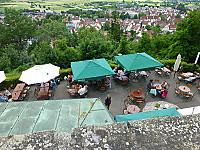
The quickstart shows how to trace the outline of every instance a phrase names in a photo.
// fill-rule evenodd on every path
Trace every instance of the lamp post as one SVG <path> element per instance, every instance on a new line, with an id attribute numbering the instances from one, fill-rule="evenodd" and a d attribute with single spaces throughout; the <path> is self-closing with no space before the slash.
<path id="1" fill-rule="evenodd" d="M 194 73 L 195 68 L 199 58 L 200 54 L 200 52 L 198 52 L 195 62 L 193 67 L 193 71 L 192 72 Z"/>

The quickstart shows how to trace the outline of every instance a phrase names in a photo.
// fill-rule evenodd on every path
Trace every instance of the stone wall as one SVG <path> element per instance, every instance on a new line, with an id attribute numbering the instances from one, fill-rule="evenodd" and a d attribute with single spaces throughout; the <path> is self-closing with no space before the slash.
<path id="1" fill-rule="evenodd" d="M 82 149 L 87 150 L 93 149 L 100 150 L 107 150 L 112 149 L 117 150 L 121 150 L 144 149 L 142 150 L 154 149 L 158 150 L 160 149 L 164 150 L 173 149 L 179 149 L 183 150 L 190 149 L 200 149 L 200 114 L 195 114 L 197 115 L 180 116 L 160 118 L 155 118 L 143 120 L 135 121 L 130 121 L 127 126 L 125 122 L 111 124 L 99 126 L 84 126 L 77 128 L 73 129 L 72 135 L 64 132 L 57 134 L 57 132 L 53 130 L 51 131 L 46 131 L 24 135 L 16 135 L 5 137 L 0 137 L 0 149 L 6 150 L 9 149 L 15 150 L 18 149 L 40 150 L 38 149 L 46 150 L 44 149 L 53 150 L 63 150 L 67 149 L 72 150 L 78 150 Z"/>

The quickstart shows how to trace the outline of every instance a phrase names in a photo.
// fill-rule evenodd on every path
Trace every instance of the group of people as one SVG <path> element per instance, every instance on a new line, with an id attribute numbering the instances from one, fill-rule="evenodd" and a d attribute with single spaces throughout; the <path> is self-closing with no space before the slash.
<path id="1" fill-rule="evenodd" d="M 116 77 L 115 75 L 114 78 L 119 80 L 122 81 L 128 81 L 129 79 L 130 73 L 129 73 L 125 71 L 121 70 L 120 71 L 118 67 L 116 67 L 112 70 L 116 73 Z"/>
<path id="2" fill-rule="evenodd" d="M 163 81 L 161 85 L 162 89 L 156 89 L 156 85 L 153 84 L 153 80 L 150 80 L 147 86 L 148 89 L 151 90 L 153 89 L 156 90 L 157 94 L 162 98 L 163 98 L 167 97 L 168 91 L 169 86 L 168 85 L 166 81 Z"/>
<path id="3" fill-rule="evenodd" d="M 10 91 L 5 88 L 4 89 L 4 94 L 2 93 L 0 93 L 0 102 L 11 102 L 12 100 L 12 95 Z"/>
<path id="4" fill-rule="evenodd" d="M 84 85 L 78 84 L 73 84 L 71 89 L 70 86 L 67 86 L 67 92 L 71 95 L 80 94 L 78 95 L 82 98 L 87 98 L 88 91 L 88 87 L 86 83 L 82 84 Z"/>

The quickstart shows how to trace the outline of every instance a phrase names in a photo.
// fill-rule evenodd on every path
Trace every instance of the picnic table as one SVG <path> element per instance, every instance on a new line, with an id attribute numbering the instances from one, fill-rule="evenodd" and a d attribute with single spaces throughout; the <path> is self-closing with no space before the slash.
<path id="1" fill-rule="evenodd" d="M 185 93 L 189 93 L 190 92 L 190 88 L 186 86 L 179 86 L 179 88 L 178 86 L 179 90 Z"/>
<path id="2" fill-rule="evenodd" d="M 142 99 L 144 95 L 143 92 L 139 91 L 132 91 L 134 92 L 130 92 L 129 95 L 139 99 Z"/>
<path id="3" fill-rule="evenodd" d="M 47 99 L 49 90 L 49 83 L 44 83 L 46 84 L 42 83 L 40 87 L 40 89 L 38 95 L 38 96 L 40 100 L 44 100 Z"/>
<path id="4" fill-rule="evenodd" d="M 127 107 L 127 111 L 130 113 L 136 113 L 140 112 L 140 108 L 138 106 L 134 105 L 130 105 Z"/>
<path id="5" fill-rule="evenodd" d="M 171 72 L 168 68 L 164 67 L 163 68 L 159 68 L 164 72 L 169 72 L 170 73 Z"/>
<path id="6" fill-rule="evenodd" d="M 193 73 L 189 72 L 180 74 L 182 76 L 186 78 L 188 78 L 194 75 Z"/>
<path id="7" fill-rule="evenodd" d="M 19 100 L 20 95 L 23 90 L 25 86 L 25 83 L 20 83 L 22 84 L 17 84 L 17 85 L 13 91 L 12 94 L 12 100 L 16 101 Z"/>
<path id="8" fill-rule="evenodd" d="M 164 89 L 162 85 L 163 84 L 154 84 L 153 86 L 158 90 L 163 90 Z"/>

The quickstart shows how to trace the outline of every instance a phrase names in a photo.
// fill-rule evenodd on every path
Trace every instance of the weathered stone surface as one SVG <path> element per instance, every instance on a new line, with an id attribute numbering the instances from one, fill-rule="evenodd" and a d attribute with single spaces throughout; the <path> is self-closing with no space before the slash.
<path id="1" fill-rule="evenodd" d="M 139 148 L 146 149 L 194 149 L 200 149 L 200 114 L 196 114 L 198 115 L 178 116 L 162 118 L 155 118 L 143 120 L 133 121 L 128 122 L 128 126 L 131 133 L 134 138 L 133 140 L 136 141 L 138 145 L 135 145 Z"/>
<path id="2" fill-rule="evenodd" d="M 0 137 L 0 149 L 5 150 L 9 149 L 16 150 L 23 149 L 36 150 L 43 149 L 41 150 L 46 150 L 53 149 L 57 147 L 57 143 L 55 140 L 56 135 L 56 131 L 44 131 L 42 132 L 35 133 L 24 135 L 16 135 L 5 137 Z"/>
<path id="3" fill-rule="evenodd" d="M 74 139 L 74 141 L 72 141 L 70 145 L 72 149 L 95 149 L 99 150 L 108 149 L 116 149 L 114 150 L 120 149 L 118 150 L 127 149 L 134 149 L 134 141 L 133 141 L 127 128 L 127 126 L 125 122 L 120 122 L 122 123 L 116 123 L 107 125 L 99 126 L 83 126 L 79 128 L 75 128 L 72 133 L 72 139 Z"/>
<path id="4" fill-rule="evenodd" d="M 172 149 L 200 149 L 200 114 L 195 114 L 197 115 L 179 116 L 160 118 L 155 118 L 143 120 L 133 121 L 128 122 L 128 129 L 125 122 L 102 125 L 84 126 L 77 128 L 73 129 L 72 134 L 64 132 L 57 134 L 57 132 L 53 130 L 23 135 L 17 135 L 5 137 L 0 137 L 0 149 L 7 150 L 7 149 L 16 150 L 20 149 L 37 150 L 46 150 L 44 149 L 53 150 L 77 150 L 81 149 L 88 150 L 92 149 L 97 150 L 130 150 L 135 149 L 150 150 L 154 149 L 158 150 L 160 149 L 165 150 Z"/>

